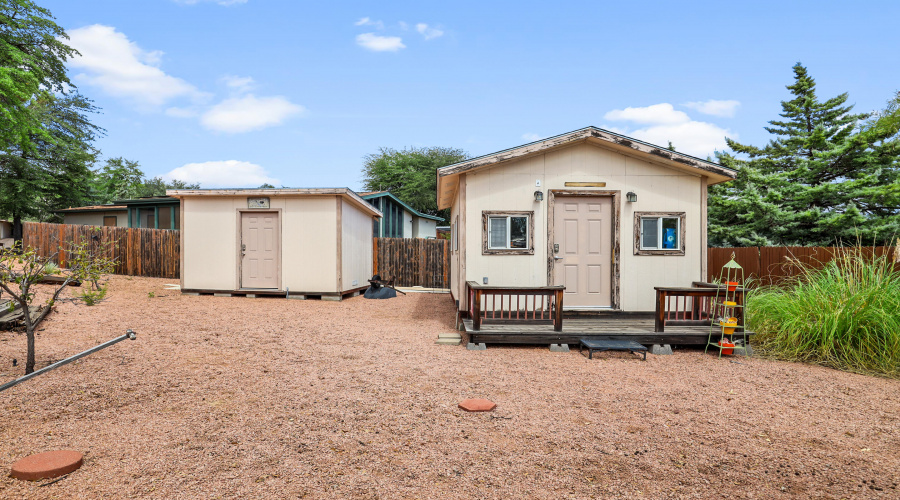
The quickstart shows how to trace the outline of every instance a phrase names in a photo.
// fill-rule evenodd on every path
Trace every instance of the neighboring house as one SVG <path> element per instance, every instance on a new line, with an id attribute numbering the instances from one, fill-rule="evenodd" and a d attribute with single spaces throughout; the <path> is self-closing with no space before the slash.
<path id="1" fill-rule="evenodd" d="M 734 179 L 736 172 L 720 165 L 594 127 L 589 127 L 444 167 L 437 171 L 439 209 L 451 208 L 451 290 L 462 311 L 468 310 L 467 280 L 490 286 L 521 287 L 565 285 L 563 309 L 604 309 L 622 311 L 654 311 L 656 286 L 690 286 L 692 282 L 706 279 L 707 186 Z"/>
<path id="2" fill-rule="evenodd" d="M 13 231 L 13 226 L 12 222 L 4 220 L 0 220 L 0 248 L 7 248 L 13 246 L 14 242 L 12 235 Z"/>
<path id="3" fill-rule="evenodd" d="M 156 196 L 133 199 L 117 200 L 115 204 L 127 206 L 127 227 L 140 228 L 171 229 L 180 229 L 180 200 L 169 196 Z"/>
<path id="4" fill-rule="evenodd" d="M 348 188 L 286 189 L 242 189 L 168 190 L 167 194 L 181 200 L 181 288 L 183 293 L 224 293 L 250 295 L 280 295 L 298 298 L 315 295 L 339 300 L 342 295 L 364 289 L 373 273 L 373 221 L 382 216 L 380 212 Z"/>
<path id="5" fill-rule="evenodd" d="M 361 197 L 384 214 L 382 218 L 374 223 L 374 237 L 403 238 L 436 238 L 436 224 L 444 220 L 440 217 L 420 213 L 387 191 L 359 193 Z"/>
<path id="6" fill-rule="evenodd" d="M 178 199 L 166 196 L 157 196 L 132 199 L 118 200 L 111 204 L 70 208 L 55 212 L 63 215 L 65 224 L 108 226 L 165 229 L 179 229 L 180 225 L 179 207 L 180 203 Z"/>
<path id="7" fill-rule="evenodd" d="M 450 240 L 451 238 L 451 226 L 436 226 L 436 237 L 445 239 Z"/>
<path id="8" fill-rule="evenodd" d="M 128 227 L 128 210 L 127 206 L 120 204 L 115 203 L 105 205 L 76 207 L 72 207 L 56 211 L 57 214 L 63 215 L 63 224 L 106 226 L 123 227 Z"/>

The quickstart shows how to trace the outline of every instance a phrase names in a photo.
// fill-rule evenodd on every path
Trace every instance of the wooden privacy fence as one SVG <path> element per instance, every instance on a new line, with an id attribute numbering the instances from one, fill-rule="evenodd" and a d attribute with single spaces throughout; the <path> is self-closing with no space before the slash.
<path id="1" fill-rule="evenodd" d="M 718 279 L 723 265 L 729 261 L 733 252 L 737 263 L 743 267 L 746 280 L 752 278 L 759 284 L 767 285 L 779 283 L 798 276 L 800 270 L 795 263 L 799 262 L 817 268 L 822 267 L 841 252 L 860 252 L 867 257 L 881 257 L 886 256 L 894 262 L 895 269 L 900 269 L 900 265 L 894 259 L 896 247 L 760 247 L 708 248 L 708 282 Z"/>
<path id="2" fill-rule="evenodd" d="M 449 241 L 441 239 L 403 238 L 374 238 L 373 245 L 374 273 L 379 275 L 384 279 L 395 278 L 395 286 L 419 286 L 431 288 L 449 288 L 450 270 L 450 260 Z"/>
<path id="3" fill-rule="evenodd" d="M 90 240 L 93 248 L 101 248 L 103 243 L 108 243 L 104 257 L 115 259 L 114 274 L 167 278 L 180 278 L 180 232 L 175 230 L 110 227 L 24 222 L 23 227 L 23 246 L 34 248 L 41 257 L 49 258 L 55 255 L 54 259 L 60 267 L 67 267 L 67 252 L 71 244 Z"/>

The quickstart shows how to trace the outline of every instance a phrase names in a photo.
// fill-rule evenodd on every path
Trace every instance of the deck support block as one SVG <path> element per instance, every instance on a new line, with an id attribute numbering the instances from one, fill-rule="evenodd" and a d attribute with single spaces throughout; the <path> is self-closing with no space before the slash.
<path id="1" fill-rule="evenodd" d="M 244 297 L 251 298 L 257 298 L 257 295 L 255 294 L 248 294 Z"/>
<path id="2" fill-rule="evenodd" d="M 484 343 L 475 343 L 469 342 L 467 345 L 467 350 L 486 350 L 486 344 Z"/>
<path id="3" fill-rule="evenodd" d="M 189 296 L 200 296 L 200 293 L 192 292 L 182 292 L 182 295 Z"/>
<path id="4" fill-rule="evenodd" d="M 653 344 L 650 349 L 650 353 L 656 355 L 673 355 L 673 350 L 669 344 Z"/>
<path id="5" fill-rule="evenodd" d="M 340 301 L 342 300 L 342 296 L 340 295 L 322 295 L 320 300 L 327 301 Z"/>
<path id="6" fill-rule="evenodd" d="M 232 294 L 230 293 L 213 293 L 214 297 L 232 297 Z"/>
<path id="7" fill-rule="evenodd" d="M 294 294 L 296 295 L 288 295 L 287 298 L 289 299 L 302 300 L 306 300 L 306 295 L 298 295 Z"/>
<path id="8" fill-rule="evenodd" d="M 570 352 L 569 345 L 567 344 L 550 344 L 549 350 L 552 352 Z"/>
<path id="9" fill-rule="evenodd" d="M 737 354 L 747 357 L 752 357 L 753 355 L 753 351 L 752 347 L 749 343 L 749 342 L 745 344 L 743 349 L 736 349 L 733 351 Z"/>

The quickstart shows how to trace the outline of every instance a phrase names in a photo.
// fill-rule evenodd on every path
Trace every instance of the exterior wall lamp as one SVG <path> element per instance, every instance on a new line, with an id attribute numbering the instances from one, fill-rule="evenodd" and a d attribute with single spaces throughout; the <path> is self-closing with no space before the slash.
<path id="1" fill-rule="evenodd" d="M 543 201 L 544 197 L 543 192 L 537 189 L 534 193 L 534 201 L 539 202 Z"/>
<path id="2" fill-rule="evenodd" d="M 627 203 L 628 202 L 633 203 L 637 201 L 637 195 L 635 192 L 631 191 L 626 194 Z"/>

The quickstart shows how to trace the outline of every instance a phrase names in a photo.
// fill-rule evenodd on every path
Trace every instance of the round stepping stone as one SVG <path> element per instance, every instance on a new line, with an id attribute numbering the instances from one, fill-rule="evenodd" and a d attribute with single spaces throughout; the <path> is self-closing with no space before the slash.
<path id="1" fill-rule="evenodd" d="M 15 478 L 30 481 L 58 477 L 72 472 L 80 468 L 83 463 L 83 456 L 80 452 L 69 450 L 60 450 L 44 452 L 26 457 L 16 462 L 12 467 L 10 475 Z"/>
<path id="2" fill-rule="evenodd" d="M 496 406 L 496 404 L 490 400 L 479 398 L 469 399 L 464 400 L 458 404 L 458 407 L 466 411 L 473 412 L 485 412 L 493 410 Z"/>

